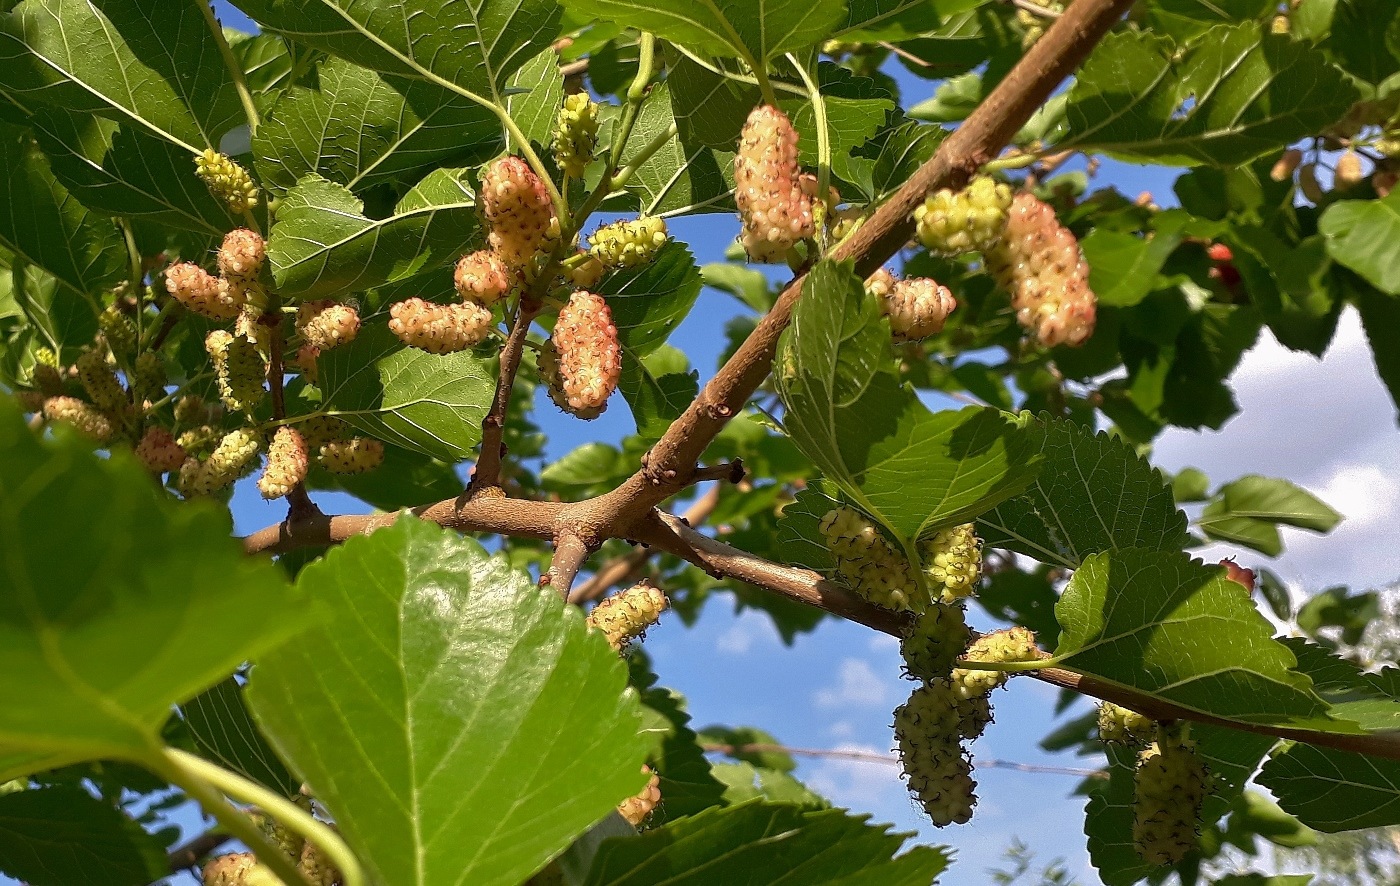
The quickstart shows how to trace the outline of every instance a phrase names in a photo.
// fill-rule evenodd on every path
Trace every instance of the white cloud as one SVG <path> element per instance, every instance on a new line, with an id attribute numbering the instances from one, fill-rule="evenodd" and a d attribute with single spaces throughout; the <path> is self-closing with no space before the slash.
<path id="1" fill-rule="evenodd" d="M 893 707 L 893 687 L 865 659 L 845 658 L 838 669 L 838 678 L 835 686 L 817 691 L 814 695 L 814 703 L 821 708 L 874 707 Z"/>
<path id="2" fill-rule="evenodd" d="M 715 642 L 717 652 L 732 656 L 745 656 L 756 650 L 771 649 L 781 645 L 781 637 L 766 614 L 752 609 L 739 614 L 734 620 L 733 624 L 718 635 Z"/>
<path id="3" fill-rule="evenodd" d="M 1358 316 L 1349 308 L 1342 315 L 1334 341 L 1322 359 L 1285 349 L 1266 330 L 1231 380 L 1241 411 L 1218 432 L 1166 431 L 1158 441 L 1152 460 L 1172 471 L 1192 464 L 1206 471 L 1216 485 L 1249 473 L 1286 478 L 1312 492 L 1347 518 L 1328 536 L 1284 527 L 1285 554 L 1276 562 L 1247 549 L 1215 545 L 1198 553 L 1212 560 L 1235 554 L 1245 566 L 1268 566 L 1288 582 L 1300 582 L 1309 593 L 1340 582 L 1363 588 L 1388 584 L 1400 575 L 1400 545 L 1394 544 L 1394 526 L 1400 525 L 1400 436 L 1395 425 L 1395 406 L 1377 376 Z"/>

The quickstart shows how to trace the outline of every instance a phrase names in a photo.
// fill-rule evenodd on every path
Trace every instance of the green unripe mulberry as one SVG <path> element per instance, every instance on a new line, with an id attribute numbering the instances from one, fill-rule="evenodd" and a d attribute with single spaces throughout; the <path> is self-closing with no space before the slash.
<path id="1" fill-rule="evenodd" d="M 255 344 L 245 336 L 235 336 L 223 330 L 213 330 L 206 337 L 205 346 L 215 370 L 221 398 L 228 408 L 239 411 L 251 411 L 261 399 L 264 393 L 263 383 L 266 376 L 266 365 Z"/>
<path id="2" fill-rule="evenodd" d="M 117 412 L 125 408 L 128 404 L 127 394 L 121 383 L 101 352 L 94 350 L 90 350 L 81 355 L 76 364 L 80 381 L 92 402 L 100 409 L 110 412 Z"/>
<path id="3" fill-rule="evenodd" d="M 1135 848 L 1144 861 L 1158 865 L 1174 864 L 1183 858 L 1198 844 L 1200 808 L 1209 790 L 1209 773 L 1190 740 L 1178 739 L 1155 743 L 1141 753 L 1135 777 L 1134 820 L 1133 832 Z"/>
<path id="4" fill-rule="evenodd" d="M 961 605 L 935 603 L 917 617 L 901 640 L 901 650 L 908 674 L 925 682 L 948 677 L 956 660 L 966 650 L 971 637 Z"/>
<path id="5" fill-rule="evenodd" d="M 596 149 L 599 122 L 599 106 L 585 93 L 575 93 L 566 97 L 558 115 L 554 137 L 553 152 L 556 162 L 568 177 L 581 178 Z"/>
<path id="6" fill-rule="evenodd" d="M 955 743 L 960 740 L 972 740 L 980 735 L 992 718 L 984 695 L 975 699 L 964 699 L 949 679 L 935 679 L 916 689 L 905 703 L 895 710 L 895 733 L 898 746 L 902 752 L 921 742 L 936 740 Z"/>
<path id="7" fill-rule="evenodd" d="M 871 603 L 896 611 L 923 611 L 929 602 L 920 592 L 907 559 L 889 543 L 872 521 L 859 511 L 844 506 L 833 509 L 823 516 L 818 527 L 835 557 L 837 577 Z"/>
<path id="8" fill-rule="evenodd" d="M 969 821 L 976 801 L 971 763 L 960 741 L 962 730 L 956 695 L 945 680 L 919 689 L 895 711 L 895 734 L 900 757 L 909 788 L 937 827 Z"/>
<path id="9" fill-rule="evenodd" d="M 986 176 L 978 176 L 961 192 L 942 189 L 932 194 L 914 212 L 918 239 L 927 249 L 944 254 L 953 254 L 986 249 L 999 241 L 1006 223 L 1013 196 L 1010 187 Z"/>
<path id="10" fill-rule="evenodd" d="M 51 349 L 47 347 L 40 347 L 34 353 L 34 365 L 31 371 L 32 384 L 46 396 L 50 397 L 62 395 L 63 381 L 61 367 L 57 354 Z"/>
<path id="11" fill-rule="evenodd" d="M 983 635 L 969 645 L 965 656 L 970 662 L 1005 663 L 1033 661 L 1040 657 L 1034 633 L 1025 627 L 1018 626 L 1012 628 Z M 1009 673 L 1005 671 L 958 668 L 953 671 L 952 678 L 955 687 L 963 697 L 970 698 L 980 695 L 985 696 L 1008 679 Z"/>
<path id="12" fill-rule="evenodd" d="M 114 355 L 129 355 L 135 352 L 137 343 L 137 330 L 131 318 L 114 306 L 108 306 L 99 316 L 98 321 L 99 329 Z"/>
<path id="13" fill-rule="evenodd" d="M 257 205 L 259 201 L 258 187 L 246 169 L 228 157 L 211 149 L 207 149 L 195 158 L 196 174 L 207 186 L 211 194 L 233 214 L 242 214 Z"/>
<path id="14" fill-rule="evenodd" d="M 590 252 L 608 268 L 631 267 L 650 262 L 668 239 L 668 233 L 664 219 L 657 217 L 647 217 L 629 221 L 618 221 L 599 228 L 590 239 L 591 247 Z"/>
<path id="15" fill-rule="evenodd" d="M 168 377 L 160 357 L 151 351 L 137 356 L 134 367 L 134 387 L 139 401 L 154 401 L 163 396 L 168 382 Z"/>
<path id="16" fill-rule="evenodd" d="M 238 429 L 224 435 L 206 460 L 188 459 L 181 468 L 178 480 L 178 489 L 187 497 L 211 494 L 231 485 L 255 467 L 261 442 L 255 434 L 245 429 Z"/>
<path id="17" fill-rule="evenodd" d="M 1156 725 L 1153 720 L 1130 709 L 1107 702 L 1101 702 L 1099 706 L 1097 724 L 1100 741 L 1115 743 L 1129 743 L 1144 744 L 1152 740 Z"/>
<path id="18" fill-rule="evenodd" d="M 969 523 L 938 531 L 934 536 L 920 543 L 925 572 L 936 596 L 941 596 L 945 602 L 961 599 L 972 594 L 981 575 L 982 557 L 982 540 L 976 536 L 973 524 Z"/>

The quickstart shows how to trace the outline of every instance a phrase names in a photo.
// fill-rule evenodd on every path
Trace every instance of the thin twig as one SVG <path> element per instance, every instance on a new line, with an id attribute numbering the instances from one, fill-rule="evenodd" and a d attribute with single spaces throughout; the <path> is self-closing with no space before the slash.
<path id="1" fill-rule="evenodd" d="M 171 872 L 175 873 L 196 865 L 207 856 L 234 839 L 232 835 L 219 830 L 210 830 L 191 839 L 168 853 L 168 867 Z"/>
<path id="2" fill-rule="evenodd" d="M 849 760 L 894 766 L 901 766 L 896 754 L 849 750 L 803 748 L 770 743 L 753 743 L 734 745 L 704 743 L 700 746 L 706 753 L 719 753 L 733 757 L 741 754 L 764 753 L 780 753 L 796 756 Z M 973 764 L 985 768 L 1002 768 L 1025 772 L 1066 775 L 1099 779 L 1105 779 L 1109 776 L 1105 770 L 1022 763 L 989 758 L 976 758 Z"/>
<path id="3" fill-rule="evenodd" d="M 479 494 L 483 489 L 499 487 L 501 467 L 505 451 L 503 439 L 509 405 L 529 328 L 541 309 L 542 302 L 522 296 L 510 334 L 503 347 L 500 358 L 498 380 L 494 399 L 486 417 L 482 420 L 482 439 L 477 464 L 466 492 L 468 498 Z"/>
<path id="4" fill-rule="evenodd" d="M 566 600 L 575 578 L 595 546 L 576 532 L 568 529 L 555 533 L 554 541 L 555 551 L 545 580 Z"/>

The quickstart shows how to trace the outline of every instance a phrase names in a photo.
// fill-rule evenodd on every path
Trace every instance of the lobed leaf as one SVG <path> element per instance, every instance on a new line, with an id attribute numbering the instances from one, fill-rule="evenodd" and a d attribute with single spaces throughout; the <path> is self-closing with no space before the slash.
<path id="1" fill-rule="evenodd" d="M 1274 754 L 1260 773 L 1259 783 L 1273 793 L 1283 808 L 1308 826 L 1329 833 L 1400 824 L 1400 761 L 1300 743 L 1296 743 Z"/>
<path id="2" fill-rule="evenodd" d="M 74 785 L 21 790 L 0 796 L 0 872 L 34 886 L 68 886 L 100 883 L 104 886 L 144 886 L 169 874 L 163 840 L 145 831 L 120 810 Z"/>
<path id="3" fill-rule="evenodd" d="M 1360 275 L 1379 290 L 1391 295 L 1400 295 L 1400 193 L 1394 192 L 1380 200 L 1341 200 L 1327 207 L 1318 222 L 1319 230 L 1325 235 L 1327 252 L 1333 259 Z"/>

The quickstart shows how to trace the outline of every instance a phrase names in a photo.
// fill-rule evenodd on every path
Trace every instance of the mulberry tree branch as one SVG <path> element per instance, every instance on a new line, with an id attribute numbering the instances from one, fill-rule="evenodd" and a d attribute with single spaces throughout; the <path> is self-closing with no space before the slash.
<path id="1" fill-rule="evenodd" d="M 503 439 L 508 409 L 529 328 L 540 311 L 542 303 L 535 299 L 522 298 L 511 330 L 501 352 L 497 385 L 492 405 L 482 423 L 482 436 L 478 460 L 466 493 L 468 498 L 475 496 L 485 489 L 498 487 L 505 449 Z"/>
<path id="2" fill-rule="evenodd" d="M 900 250 L 913 234 L 912 212 L 932 189 L 962 185 L 976 169 L 999 151 L 1076 68 L 1127 9 L 1133 0 L 1081 0 L 1071 5 L 958 129 L 942 142 L 935 155 L 915 172 L 856 232 L 833 251 L 835 260 L 854 259 L 859 275 L 867 276 Z M 613 491 L 595 499 L 593 519 L 612 535 L 626 535 L 631 524 L 648 518 L 654 507 L 684 488 L 707 446 L 769 375 L 780 334 L 787 327 L 807 276 L 803 274 L 789 282 L 771 310 L 651 450 L 640 469 Z"/>

